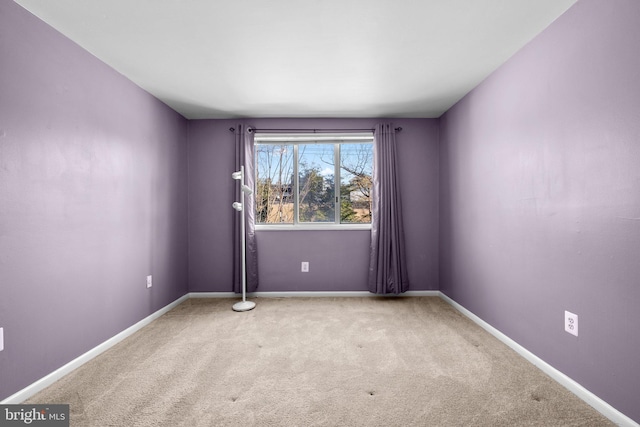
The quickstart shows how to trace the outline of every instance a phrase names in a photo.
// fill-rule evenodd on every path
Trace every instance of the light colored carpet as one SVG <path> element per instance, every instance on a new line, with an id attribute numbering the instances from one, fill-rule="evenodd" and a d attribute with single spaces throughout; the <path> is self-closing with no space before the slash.
<path id="1" fill-rule="evenodd" d="M 613 426 L 607 419 L 437 297 L 408 297 L 404 298 L 259 298 L 255 310 L 239 314 L 231 310 L 234 299 L 191 299 L 25 402 L 29 403 L 70 403 L 72 426 L 526 426 Z"/>

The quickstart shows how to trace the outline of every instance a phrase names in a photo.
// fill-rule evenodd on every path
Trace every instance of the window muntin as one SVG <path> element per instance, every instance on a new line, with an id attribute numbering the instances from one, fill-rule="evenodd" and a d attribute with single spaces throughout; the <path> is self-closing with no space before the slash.
<path id="1" fill-rule="evenodd" d="M 305 134 L 295 135 L 255 134 L 256 208 L 256 226 L 262 226 L 349 226 L 369 226 L 371 221 L 371 187 L 373 168 L 373 134 Z"/>

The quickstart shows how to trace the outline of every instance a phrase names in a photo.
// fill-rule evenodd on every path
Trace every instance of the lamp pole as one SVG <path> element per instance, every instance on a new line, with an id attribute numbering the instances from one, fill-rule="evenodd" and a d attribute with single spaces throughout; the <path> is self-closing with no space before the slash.
<path id="1" fill-rule="evenodd" d="M 245 205 L 244 201 L 245 195 L 251 195 L 253 191 L 249 187 L 245 185 L 244 176 L 244 166 L 241 166 L 240 171 L 234 172 L 231 177 L 236 180 L 240 180 L 241 195 L 240 202 L 234 202 L 232 206 L 235 210 L 239 212 L 241 216 L 241 256 L 242 278 L 242 301 L 235 303 L 232 307 L 234 311 L 247 311 L 253 309 L 256 305 L 254 302 L 246 300 L 246 245 L 245 222 Z"/>

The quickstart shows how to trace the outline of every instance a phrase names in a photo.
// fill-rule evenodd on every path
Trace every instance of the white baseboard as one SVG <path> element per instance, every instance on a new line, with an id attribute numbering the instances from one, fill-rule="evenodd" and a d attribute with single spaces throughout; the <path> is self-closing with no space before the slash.
<path id="1" fill-rule="evenodd" d="M 0 404 L 20 404 L 37 393 L 102 353 L 139 330 L 189 298 L 185 295 L 150 315 L 128 328 L 71 361 L 37 381 L 12 395 L 0 402 Z"/>
<path id="2" fill-rule="evenodd" d="M 301 297 L 380 297 L 380 295 L 374 294 L 367 291 L 278 291 L 272 292 L 253 292 L 247 294 L 247 298 L 278 298 Z M 193 292 L 189 294 L 189 298 L 241 298 L 241 294 L 237 294 L 232 292 Z M 398 295 L 399 297 L 420 296 L 430 296 L 435 297 L 440 296 L 440 291 L 425 290 L 423 291 L 408 291 L 402 294 Z M 386 296 L 396 297 L 392 294 Z"/>
<path id="3" fill-rule="evenodd" d="M 619 426 L 632 427 L 640 427 L 640 425 L 633 420 L 622 413 L 569 377 L 547 363 L 513 340 L 443 293 L 439 292 L 441 298 L 452 306 L 457 310 L 491 334 L 548 375 L 557 382 L 566 388 L 610 420 Z"/>

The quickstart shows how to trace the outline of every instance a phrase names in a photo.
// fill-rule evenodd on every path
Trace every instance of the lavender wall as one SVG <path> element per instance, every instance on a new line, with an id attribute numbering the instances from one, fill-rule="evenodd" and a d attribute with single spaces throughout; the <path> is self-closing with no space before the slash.
<path id="1" fill-rule="evenodd" d="M 5 349 L 0 354 L 0 401 L 128 327 L 187 292 L 187 179 L 186 120 L 9 0 L 0 0 L 0 327 L 4 327 Z M 154 287 L 146 289 L 145 276 L 153 273 Z"/>
<path id="2" fill-rule="evenodd" d="M 441 290 L 504 333 L 636 421 L 640 421 L 638 355 L 640 351 L 640 195 L 640 54 L 640 2 L 633 0 L 582 0 L 578 3 L 441 118 Z M 563 331 L 564 309 L 579 314 L 579 338 Z"/>
<path id="3" fill-rule="evenodd" d="M 232 290 L 232 260 L 231 256 L 233 183 L 230 177 L 234 162 L 234 136 L 228 129 L 238 121 L 222 120 L 189 121 L 189 287 L 192 292 L 227 292 Z M 258 231 L 260 284 L 259 291 L 365 291 L 370 239 L 369 231 Z M 401 170 L 405 222 L 407 233 L 407 259 L 411 290 L 438 289 L 438 121 L 427 119 L 394 119 L 393 123 L 404 128 L 397 138 Z M 377 119 L 251 119 L 243 122 L 259 128 L 307 128 L 328 129 L 373 128 Z M 310 261 L 310 273 L 300 273 L 300 261 Z"/>

